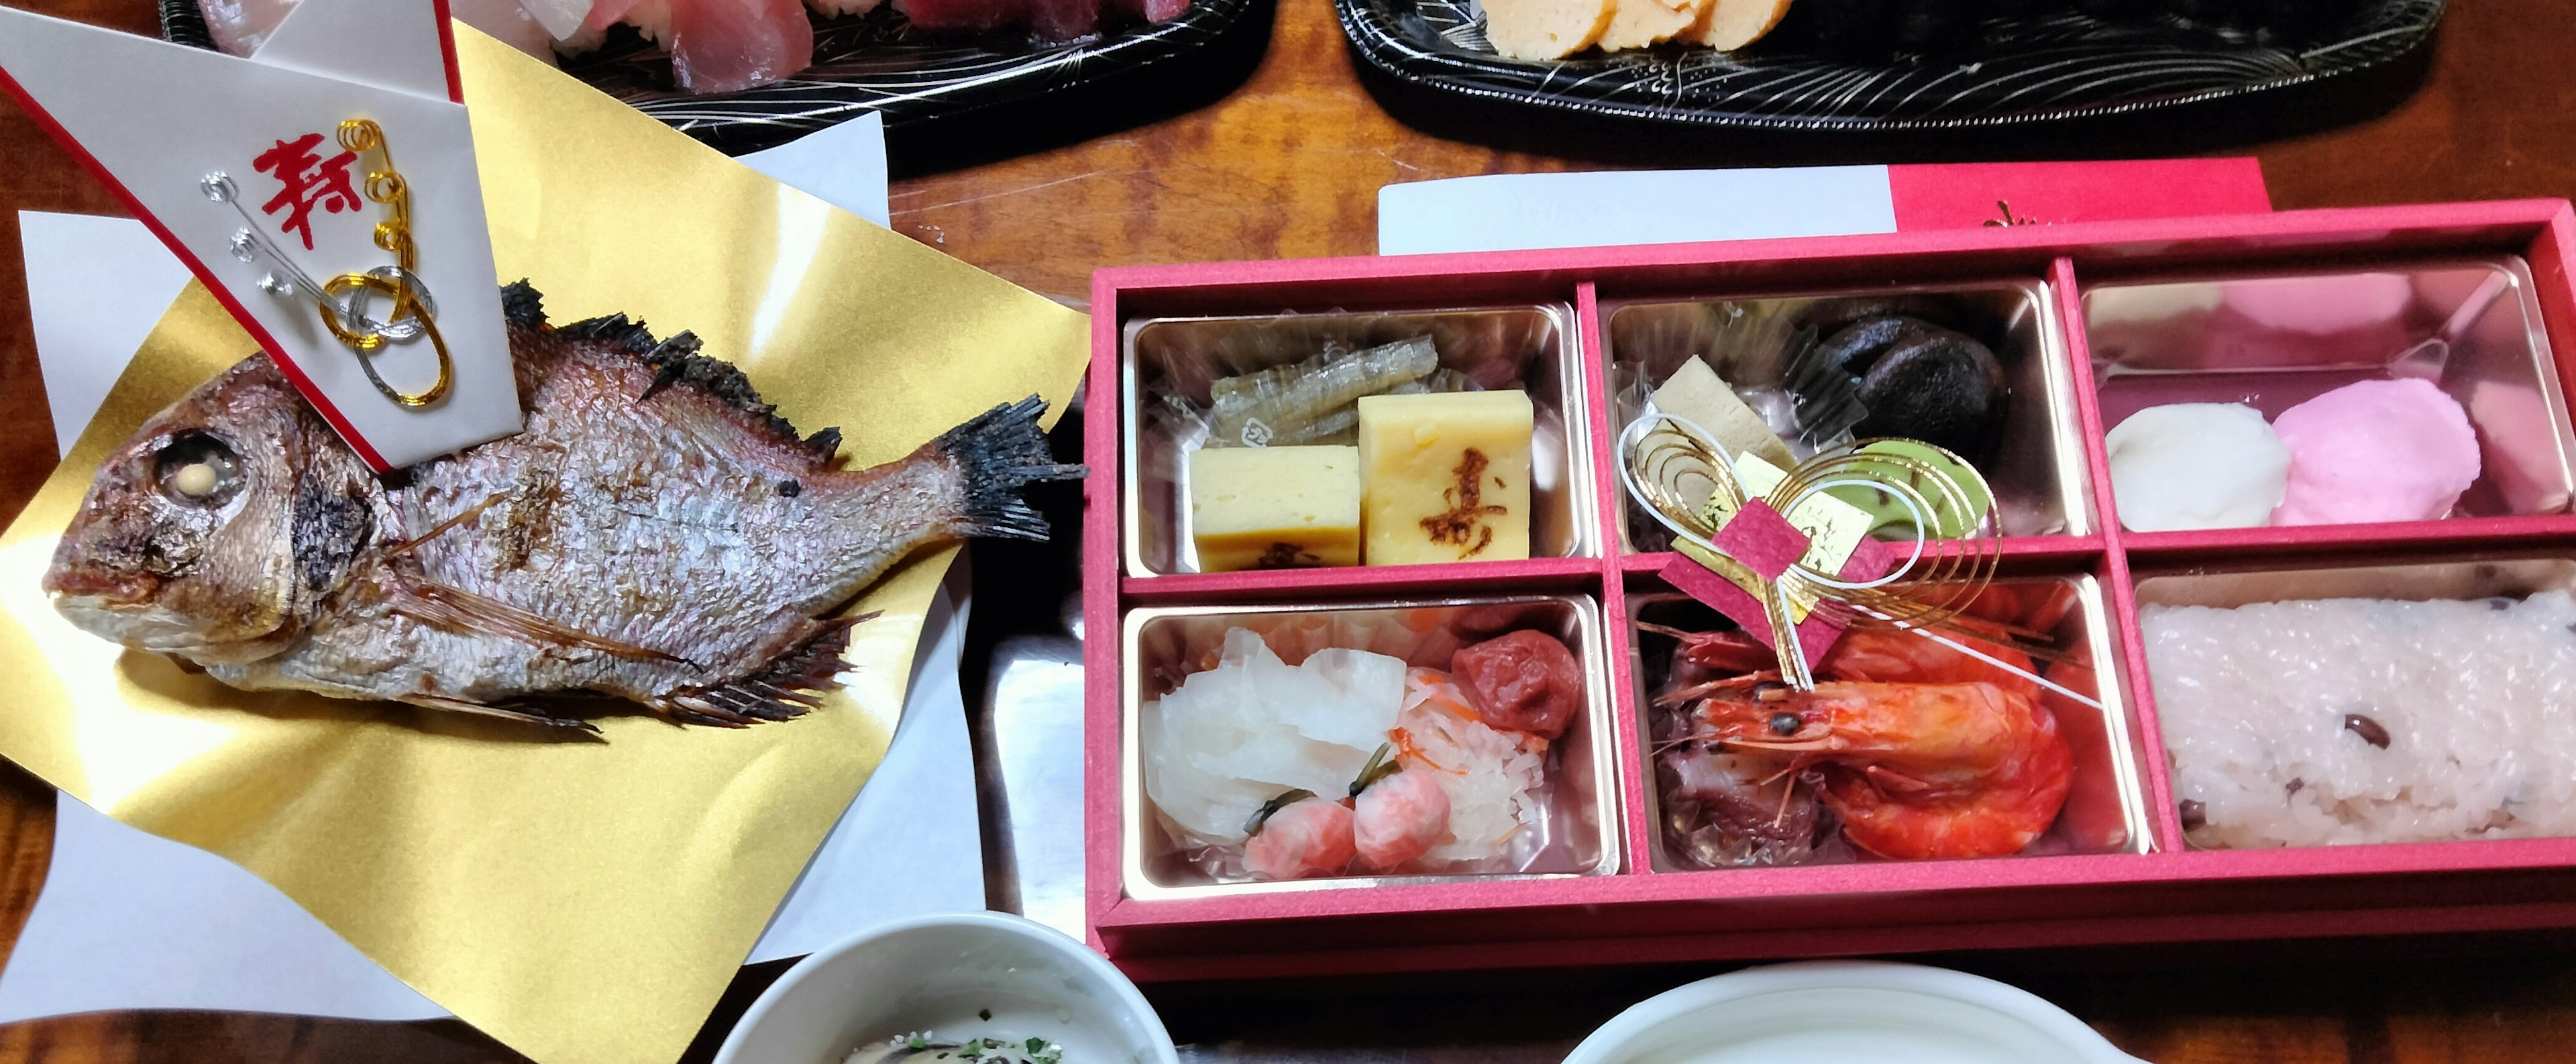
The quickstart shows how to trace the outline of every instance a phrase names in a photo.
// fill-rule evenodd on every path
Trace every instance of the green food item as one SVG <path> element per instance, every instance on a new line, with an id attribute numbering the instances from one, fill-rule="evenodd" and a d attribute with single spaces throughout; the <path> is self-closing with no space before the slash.
<path id="1" fill-rule="evenodd" d="M 1965 495 L 1968 506 L 1964 513 L 1915 469 L 1900 461 L 1866 463 L 1869 468 L 1885 478 L 1909 484 L 1934 508 L 1927 521 L 1931 539 L 1958 539 L 1969 535 L 1979 527 L 1995 506 L 1991 490 L 1977 470 L 1929 445 L 1911 440 L 1880 440 L 1860 448 L 1859 456 L 1877 454 L 1916 461 L 1947 473 Z M 1894 493 L 1853 485 L 1831 487 L 1827 493 L 1870 514 L 1878 521 L 1871 532 L 1879 538 L 1907 539 L 1914 535 L 1914 516 Z"/>

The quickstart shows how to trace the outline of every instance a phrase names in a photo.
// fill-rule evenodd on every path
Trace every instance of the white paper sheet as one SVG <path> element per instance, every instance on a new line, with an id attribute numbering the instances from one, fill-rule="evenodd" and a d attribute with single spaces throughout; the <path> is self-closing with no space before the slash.
<path id="1" fill-rule="evenodd" d="M 58 791 L 53 859 L 44 887 L 0 977 L 0 1022 L 100 1010 L 148 1008 L 300 1013 L 373 1020 L 411 1020 L 447 1016 L 446 1012 L 379 967 L 273 887 L 221 857 L 131 828 Z"/>
<path id="2" fill-rule="evenodd" d="M 276 889 L 220 857 L 138 831 L 62 796 L 48 881 L 0 975 L 0 1022 L 97 1010 L 219 1009 L 389 1020 L 436 1018 L 447 1014 L 362 955 Z M 963 565 L 933 602 L 901 726 L 888 756 L 779 909 L 748 960 L 795 957 L 880 922 L 921 913 L 983 908 L 984 890 L 974 776 L 957 673 L 968 607 Z M 184 284 L 187 272 L 140 224 L 130 220 L 20 212 L 40 357 L 61 447 L 67 451 L 150 328 Z M 872 123 L 864 132 L 809 148 L 801 175 L 817 196 L 845 206 L 873 193 L 879 223 L 885 218 L 882 131 Z M 827 147 L 840 163 L 816 163 Z"/>
<path id="3" fill-rule="evenodd" d="M 203 281 L 219 293 L 358 454 L 380 469 L 396 468 L 519 430 L 519 412 L 467 114 L 449 98 L 441 25 L 428 6 L 399 0 L 303 0 L 254 59 L 245 59 L 0 6 L 0 60 L 26 105 L 59 127 L 159 230 L 177 241 Z M 333 136 L 342 121 L 357 114 L 377 123 L 405 181 L 409 230 L 422 252 L 410 267 L 437 306 L 435 337 L 389 342 L 360 359 L 323 327 L 306 284 L 387 264 L 374 232 L 388 209 L 358 202 L 370 162 L 343 157 Z M 380 395 L 370 372 L 408 394 L 427 391 L 453 357 L 448 398 L 413 410 Z M 261 278 L 298 272 L 296 297 L 271 296 Z M 232 188 L 230 207 L 211 201 L 204 185 L 220 175 Z M 238 259 L 234 248 L 247 232 L 274 253 Z"/>
<path id="4" fill-rule="evenodd" d="M 1897 232 L 1887 166 L 1870 165 L 1802 168 L 1488 175 L 1383 186 L 1378 197 L 1379 253 L 1385 255 L 1603 246 Z"/>
<path id="5" fill-rule="evenodd" d="M 189 278 L 188 270 L 139 223 L 123 218 L 23 211 L 18 213 L 34 337 L 60 451 L 67 453 L 130 359 Z"/>
<path id="6" fill-rule="evenodd" d="M 966 592 L 966 563 L 960 562 L 932 604 L 916 659 L 906 708 L 887 756 L 807 866 L 747 959 L 752 963 L 804 955 L 876 923 L 918 915 L 984 908 L 985 894 L 975 772 L 958 675 L 971 599 Z"/>
<path id="7" fill-rule="evenodd" d="M 842 209 L 884 227 L 890 227 L 890 209 L 882 114 L 871 111 L 857 118 L 835 124 L 782 145 L 737 157 L 738 161 L 772 179 L 806 191 Z"/>

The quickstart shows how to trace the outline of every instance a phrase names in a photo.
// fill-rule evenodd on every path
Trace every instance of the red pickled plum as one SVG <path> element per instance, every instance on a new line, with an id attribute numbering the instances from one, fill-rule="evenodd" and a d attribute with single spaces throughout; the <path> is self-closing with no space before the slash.
<path id="1" fill-rule="evenodd" d="M 1536 631 L 1522 630 L 1459 649 L 1452 659 L 1452 674 L 1476 698 L 1481 719 L 1493 727 L 1524 732 L 1552 740 L 1561 736 L 1582 707 L 1584 673 L 1572 654 L 1561 641 Z"/>

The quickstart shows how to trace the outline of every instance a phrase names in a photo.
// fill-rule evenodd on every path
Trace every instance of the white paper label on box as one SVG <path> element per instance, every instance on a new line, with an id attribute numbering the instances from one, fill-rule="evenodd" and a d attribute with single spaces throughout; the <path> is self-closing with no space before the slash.
<path id="1" fill-rule="evenodd" d="M 0 83 L 144 221 L 239 320 L 361 457 L 380 470 L 397 468 L 519 430 L 520 412 L 465 108 L 451 98 L 444 4 L 409 0 L 303 0 L 256 59 L 243 59 L 0 7 Z M 396 265 L 398 255 L 377 242 L 394 209 L 369 179 L 389 157 L 407 192 L 414 275 L 433 301 L 435 329 L 383 343 L 365 356 L 327 328 L 315 294 L 299 281 L 291 295 L 272 294 L 264 279 L 323 281 Z M 341 125 L 354 118 L 373 122 L 382 131 L 382 151 L 343 142 Z M 451 387 L 428 406 L 406 407 L 384 393 L 424 396 L 441 377 L 439 343 L 446 349 Z M 218 174 L 232 187 L 231 203 L 209 198 L 208 179 Z M 372 317 L 394 322 L 390 299 L 377 297 Z M 285 263 L 241 242 L 251 232 Z"/>
<path id="2" fill-rule="evenodd" d="M 1388 185 L 1379 192 L 1379 252 L 1384 255 L 1587 247 L 1896 232 L 1898 228 L 1886 165 L 1799 168 L 1672 171 L 1628 171 L 1490 175 Z"/>

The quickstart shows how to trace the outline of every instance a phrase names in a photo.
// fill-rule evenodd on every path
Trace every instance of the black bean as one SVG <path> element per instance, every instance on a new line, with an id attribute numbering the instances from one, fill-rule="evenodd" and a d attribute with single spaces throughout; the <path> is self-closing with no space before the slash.
<path id="1" fill-rule="evenodd" d="M 2305 784 L 2303 778 L 2299 777 L 2294 777 L 2286 784 L 2286 793 L 2290 794 L 2294 794 L 2303 789 Z"/>
<path id="2" fill-rule="evenodd" d="M 2186 799 L 2179 802 L 2179 809 L 2181 824 L 2186 831 L 2198 829 L 2206 825 L 2206 806 L 2202 801 Z"/>
<path id="3" fill-rule="evenodd" d="M 2390 733 L 2380 724 L 2371 718 L 2360 714 L 2347 714 L 2344 719 L 2344 727 L 2375 747 L 2381 749 L 2387 749 L 2391 742 Z"/>

